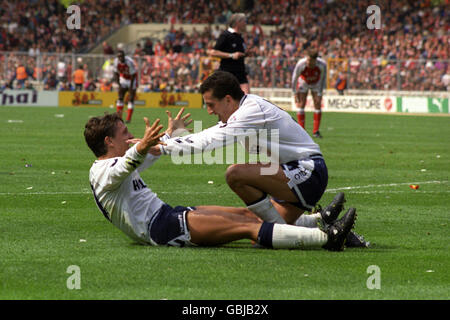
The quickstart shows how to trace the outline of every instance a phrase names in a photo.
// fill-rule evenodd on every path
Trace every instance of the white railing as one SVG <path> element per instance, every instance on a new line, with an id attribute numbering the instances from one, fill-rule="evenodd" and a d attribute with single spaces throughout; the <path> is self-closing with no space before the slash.
<path id="1" fill-rule="evenodd" d="M 354 59 L 342 59 L 346 64 L 339 66 L 329 63 L 328 74 L 328 90 L 334 91 L 334 80 L 338 72 L 346 75 L 347 85 L 345 93 L 374 94 L 399 91 L 404 96 L 414 95 L 416 91 L 422 95 L 440 96 L 450 90 L 450 74 L 446 74 L 446 70 L 450 70 L 450 60 L 392 60 L 379 62 L 376 58 L 372 60 Z M 96 80 L 97 84 L 103 81 L 111 81 L 112 75 L 111 61 L 114 56 L 108 56 L 101 54 L 48 53 L 16 52 L 0 52 L 0 86 L 17 89 L 19 85 L 14 77 L 16 69 L 21 62 L 27 69 L 29 74 L 27 83 L 37 89 L 58 90 L 63 83 L 71 82 L 72 73 L 79 65 L 83 65 L 87 74 L 87 79 Z M 200 81 L 203 57 L 181 54 L 173 60 L 169 55 L 163 56 L 142 56 L 134 57 L 138 71 L 138 79 L 141 90 L 157 91 L 162 84 L 166 88 L 182 91 L 195 91 Z M 259 57 L 246 59 L 251 88 L 255 92 L 268 89 L 275 98 L 289 98 L 292 72 L 297 61 L 293 58 L 278 58 Z M 328 59 L 329 62 L 337 59 Z"/>

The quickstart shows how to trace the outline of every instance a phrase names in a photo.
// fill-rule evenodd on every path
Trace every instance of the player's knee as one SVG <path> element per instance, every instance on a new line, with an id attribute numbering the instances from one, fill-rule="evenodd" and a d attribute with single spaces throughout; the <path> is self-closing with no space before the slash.
<path id="1" fill-rule="evenodd" d="M 232 186 L 240 184 L 243 180 L 244 174 L 244 170 L 245 170 L 244 166 L 238 164 L 234 164 L 230 166 L 229 166 L 226 171 L 226 179 L 228 186 Z"/>

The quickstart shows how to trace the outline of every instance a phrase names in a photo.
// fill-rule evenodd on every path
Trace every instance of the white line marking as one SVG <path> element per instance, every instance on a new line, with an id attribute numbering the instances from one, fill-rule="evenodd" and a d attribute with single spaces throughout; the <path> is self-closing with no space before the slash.
<path id="1" fill-rule="evenodd" d="M 396 183 L 384 184 L 380 184 L 376 185 L 374 184 L 362 186 L 353 186 L 330 189 L 328 189 L 324 192 L 332 192 L 350 190 L 364 189 L 368 188 L 391 187 L 414 184 L 422 185 L 427 184 L 445 184 L 449 181 L 425 181 L 419 182 L 414 182 Z M 91 190 L 86 190 L 82 191 L 53 192 L 6 192 L 0 193 L 0 196 L 12 196 L 35 195 L 74 195 L 91 194 Z M 178 194 L 215 194 L 218 192 L 200 191 L 195 192 L 178 192 Z M 367 194 L 376 193 L 385 193 L 385 190 L 375 191 L 377 190 L 369 191 L 365 191 L 352 191 L 352 193 L 363 193 Z M 419 190 L 415 192 L 426 193 L 439 193 L 444 192 L 449 194 L 450 190 L 432 191 L 424 191 L 419 189 Z M 411 192 L 409 189 L 407 190 L 388 191 L 390 193 L 394 193 Z M 161 191 L 156 194 L 173 194 L 173 191 Z"/>
<path id="2" fill-rule="evenodd" d="M 449 181 L 424 181 L 420 182 L 414 181 L 416 182 L 393 183 L 389 184 L 382 184 L 374 185 L 374 184 L 363 186 L 354 186 L 337 188 L 331 189 L 327 189 L 326 192 L 332 192 L 348 190 L 360 189 L 369 188 L 390 187 L 392 187 L 404 185 L 419 184 L 417 185 L 430 184 L 444 184 L 448 182 Z"/>

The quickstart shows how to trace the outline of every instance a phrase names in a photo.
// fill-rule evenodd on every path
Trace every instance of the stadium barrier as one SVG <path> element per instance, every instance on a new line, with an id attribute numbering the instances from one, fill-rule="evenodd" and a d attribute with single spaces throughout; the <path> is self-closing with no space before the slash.
<path id="1" fill-rule="evenodd" d="M 426 94 L 430 92 L 448 92 L 450 88 L 450 76 L 447 72 L 450 60 L 410 60 L 348 59 L 324 58 L 328 62 L 327 81 L 327 90 L 334 90 L 337 77 L 347 78 L 345 92 L 364 90 L 369 91 L 417 91 Z M 113 80 L 113 55 L 64 53 L 47 53 L 10 52 L 0 51 L 0 88 L 18 89 L 32 87 L 39 90 L 68 90 L 74 70 L 81 64 L 86 72 L 86 81 L 95 83 L 94 91 L 100 91 L 101 84 Z M 168 54 L 145 56 L 133 56 L 137 69 L 138 91 L 158 91 L 160 86 L 167 87 L 166 91 L 197 92 L 199 83 L 218 66 L 217 61 L 208 56 L 191 53 Z M 246 65 L 251 88 L 290 89 L 292 72 L 298 60 L 293 57 L 246 57 Z M 15 71 L 21 62 L 26 67 L 28 78 L 22 86 L 15 79 Z"/>
<path id="2" fill-rule="evenodd" d="M 398 113 L 449 114 L 449 98 L 438 96 L 403 96 L 399 94 L 385 92 L 384 94 L 372 95 L 357 94 L 343 95 L 325 94 L 322 100 L 322 110 L 326 112 L 360 112 L 383 113 Z M 73 107 L 107 107 L 114 108 L 118 97 L 117 92 L 59 91 L 15 90 L 7 89 L 0 93 L 0 106 Z M 136 93 L 135 106 L 142 108 L 168 108 L 172 107 L 203 108 L 202 94 L 194 93 L 160 92 L 150 92 L 146 93 Z M 288 111 L 297 111 L 291 91 L 286 90 L 282 91 L 282 95 L 273 90 L 259 90 L 253 90 L 253 92 L 273 102 Z M 312 99 L 308 95 L 306 110 L 313 111 Z"/>
<path id="3" fill-rule="evenodd" d="M 337 95 L 334 90 L 327 90 L 322 99 L 322 111 L 345 112 L 404 113 L 420 113 L 449 114 L 449 96 L 448 92 L 432 92 L 434 93 L 395 91 L 364 91 L 352 90 L 350 95 Z M 297 111 L 291 89 L 252 88 L 252 93 L 262 96 L 288 111 Z M 312 98 L 308 94 L 305 110 L 310 111 L 314 110 Z"/>
<path id="4" fill-rule="evenodd" d="M 147 93 L 136 93 L 135 100 L 134 102 L 136 107 L 151 108 L 181 107 L 192 108 L 202 108 L 202 96 L 197 93 L 181 93 L 161 92 L 159 93 L 153 92 Z M 75 107 L 79 106 L 86 107 L 115 107 L 118 96 L 118 92 L 86 92 L 60 91 L 58 95 L 59 103 L 58 103 L 60 107 Z M 125 97 L 125 103 L 127 102 L 128 94 Z"/>
<path id="5" fill-rule="evenodd" d="M 45 106 L 58 107 L 58 96 L 57 92 L 53 91 L 47 91 L 25 90 L 14 90 L 6 89 L 0 93 L 0 106 L 33 106 L 40 107 Z"/>

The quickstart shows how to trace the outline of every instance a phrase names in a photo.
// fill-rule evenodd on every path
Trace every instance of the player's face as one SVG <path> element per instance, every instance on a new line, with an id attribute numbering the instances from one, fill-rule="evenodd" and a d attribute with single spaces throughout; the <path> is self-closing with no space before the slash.
<path id="1" fill-rule="evenodd" d="M 117 56 L 119 60 L 119 61 L 123 63 L 125 59 L 123 54 L 121 53 L 120 52 Z"/>
<path id="2" fill-rule="evenodd" d="M 233 102 L 232 97 L 228 95 L 221 99 L 214 97 L 211 89 L 203 94 L 203 98 L 206 105 L 208 114 L 213 115 L 218 115 L 219 121 L 226 122 L 231 115 L 235 110 L 232 103 Z"/>
<path id="3" fill-rule="evenodd" d="M 316 59 L 314 58 L 310 58 L 312 57 L 307 56 L 307 65 L 310 67 L 314 67 L 316 63 Z"/>
<path id="4" fill-rule="evenodd" d="M 114 149 L 114 152 L 116 156 L 123 156 L 128 149 L 129 147 L 129 143 L 127 143 L 127 140 L 132 139 L 134 139 L 134 136 L 129 132 L 127 127 L 122 121 L 118 121 L 116 125 L 115 136 L 113 137 L 107 137 L 110 139 L 109 144 L 110 142 L 109 147 Z"/>

